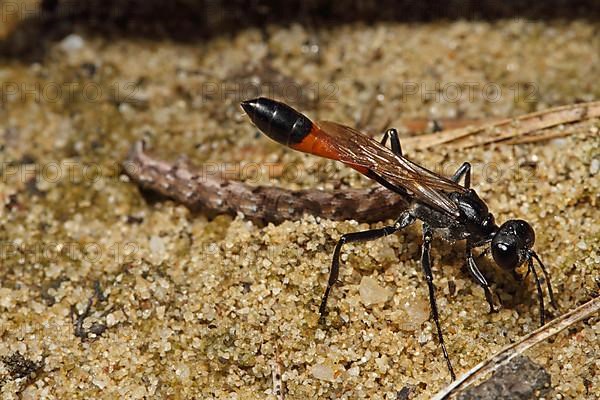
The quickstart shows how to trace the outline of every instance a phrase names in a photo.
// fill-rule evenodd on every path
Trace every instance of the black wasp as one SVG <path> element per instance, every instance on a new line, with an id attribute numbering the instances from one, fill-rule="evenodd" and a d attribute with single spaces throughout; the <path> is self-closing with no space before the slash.
<path id="1" fill-rule="evenodd" d="M 475 261 L 473 250 L 485 246 L 485 252 L 491 251 L 493 259 L 498 266 L 513 273 L 516 279 L 522 279 L 515 270 L 525 262 L 535 281 L 539 300 L 541 324 L 545 323 L 544 298 L 539 277 L 533 261 L 537 261 L 545 277 L 548 292 L 552 305 L 557 308 L 548 272 L 534 250 L 535 232 L 525 220 L 509 220 L 498 226 L 485 203 L 470 186 L 471 165 L 465 161 L 450 179 L 437 174 L 409 160 L 403 156 L 397 131 L 393 128 L 386 131 L 380 143 L 352 128 L 329 121 L 313 122 L 305 116 L 284 103 L 262 97 L 242 102 L 242 107 L 257 127 L 273 140 L 297 150 L 342 162 L 392 191 L 405 197 L 409 204 L 408 208 L 399 212 L 399 216 L 393 224 L 382 228 L 345 234 L 340 239 L 335 247 L 328 283 L 320 306 L 321 317 L 325 314 L 327 301 L 333 286 L 338 280 L 340 252 L 345 243 L 367 241 L 380 238 L 405 228 L 418 220 L 422 221 L 422 242 L 421 263 L 428 287 L 431 311 L 437 330 L 438 338 L 453 381 L 455 376 L 445 345 L 440 325 L 431 265 L 430 248 L 434 232 L 449 241 L 466 240 L 465 256 L 468 270 L 475 282 L 482 287 L 491 312 L 496 311 L 488 282 L 479 269 Z M 389 137 L 392 149 L 385 146 Z M 458 183 L 463 178 L 463 186 Z"/>

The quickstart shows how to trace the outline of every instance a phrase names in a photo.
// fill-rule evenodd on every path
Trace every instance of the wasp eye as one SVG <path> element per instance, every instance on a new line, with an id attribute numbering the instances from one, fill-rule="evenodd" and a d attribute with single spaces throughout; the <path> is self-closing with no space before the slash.
<path id="1" fill-rule="evenodd" d="M 521 220 L 514 220 L 511 221 L 514 231 L 515 235 L 521 240 L 522 240 L 524 244 L 527 248 L 531 248 L 535 242 L 535 233 L 531 226 L 525 221 Z"/>
<path id="2" fill-rule="evenodd" d="M 494 260 L 501 268 L 508 269 L 514 269 L 519 266 L 521 261 L 517 247 L 514 243 L 509 243 L 501 242 L 495 243 L 493 242 L 491 247 L 492 253 Z"/>

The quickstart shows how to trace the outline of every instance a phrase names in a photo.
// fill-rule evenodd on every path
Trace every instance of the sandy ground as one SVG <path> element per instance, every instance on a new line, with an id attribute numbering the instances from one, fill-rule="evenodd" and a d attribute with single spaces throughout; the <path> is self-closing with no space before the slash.
<path id="1" fill-rule="evenodd" d="M 272 369 L 281 371 L 287 398 L 394 399 L 405 386 L 413 399 L 426 399 L 450 380 L 429 318 L 426 285 L 419 269 L 419 225 L 379 241 L 345 246 L 340 285 L 334 288 L 326 325 L 319 325 L 317 313 L 335 242 L 343 233 L 370 228 L 352 221 L 334 222 L 310 216 L 278 225 L 256 226 L 240 216 L 209 219 L 176 204 L 145 196 L 121 173 L 119 165 L 133 141 L 145 137 L 155 154 L 167 159 L 186 154 L 197 166 L 209 162 L 254 184 L 330 188 L 372 184 L 340 165 L 287 150 L 259 135 L 238 108 L 238 102 L 261 91 L 302 108 L 310 117 L 360 126 L 372 134 L 412 118 L 488 118 L 512 116 L 557 105 L 600 99 L 600 37 L 597 23 L 581 20 L 567 22 L 514 19 L 489 22 L 463 22 L 348 24 L 311 28 L 298 25 L 252 28 L 194 43 L 96 34 L 76 24 L 61 41 L 42 41 L 45 51 L 37 62 L 10 57 L 1 64 L 0 157 L 2 164 L 0 231 L 2 257 L 0 263 L 0 385 L 3 398 L 181 398 L 256 399 L 273 398 Z M 600 120 L 576 124 L 567 138 L 520 146 L 497 145 L 466 150 L 406 151 L 411 158 L 448 174 L 466 159 L 474 163 L 473 185 L 500 222 L 515 217 L 527 219 L 537 231 L 536 249 L 550 270 L 562 312 L 591 298 L 600 272 L 599 198 Z M 539 316 L 534 284 L 529 280 L 521 286 L 484 260 L 483 267 L 504 307 L 490 316 L 482 293 L 462 268 L 463 246 L 434 241 L 433 249 L 438 300 L 449 352 L 459 374 L 538 326 Z M 600 391 L 600 319 L 595 316 L 526 353 L 551 374 L 551 386 L 545 398 L 594 399 Z M 377 286 L 385 301 L 366 306 L 360 284 Z M 250 175 L 248 165 L 276 165 L 278 173 Z M 291 165 L 294 173 L 281 173 Z"/>

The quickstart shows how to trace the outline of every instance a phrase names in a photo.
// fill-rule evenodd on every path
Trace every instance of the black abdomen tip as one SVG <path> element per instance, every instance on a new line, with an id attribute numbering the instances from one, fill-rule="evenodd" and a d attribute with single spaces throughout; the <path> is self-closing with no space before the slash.
<path id="1" fill-rule="evenodd" d="M 312 122 L 305 116 L 286 104 L 267 98 L 262 97 L 245 101 L 240 104 L 252 121 L 261 131 L 277 142 L 290 146 L 301 142 L 310 132 L 312 128 Z"/>

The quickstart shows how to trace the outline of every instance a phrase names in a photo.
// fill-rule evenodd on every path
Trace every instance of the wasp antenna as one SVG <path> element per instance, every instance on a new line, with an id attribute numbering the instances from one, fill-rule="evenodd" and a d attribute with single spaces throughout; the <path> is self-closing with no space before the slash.
<path id="1" fill-rule="evenodd" d="M 528 267 L 529 271 L 531 271 L 533 276 L 535 280 L 538 296 L 540 308 L 540 318 L 541 326 L 545 325 L 545 313 L 544 298 L 539 277 L 536 270 L 535 270 L 532 257 L 529 257 L 528 262 Z"/>
<path id="2" fill-rule="evenodd" d="M 549 295 L 552 306 L 557 310 L 559 309 L 558 304 L 556 300 L 555 299 L 551 281 L 550 276 L 545 266 L 542 262 L 538 255 L 533 251 L 530 251 L 531 255 L 539 264 L 541 268 L 545 278 Z"/>

